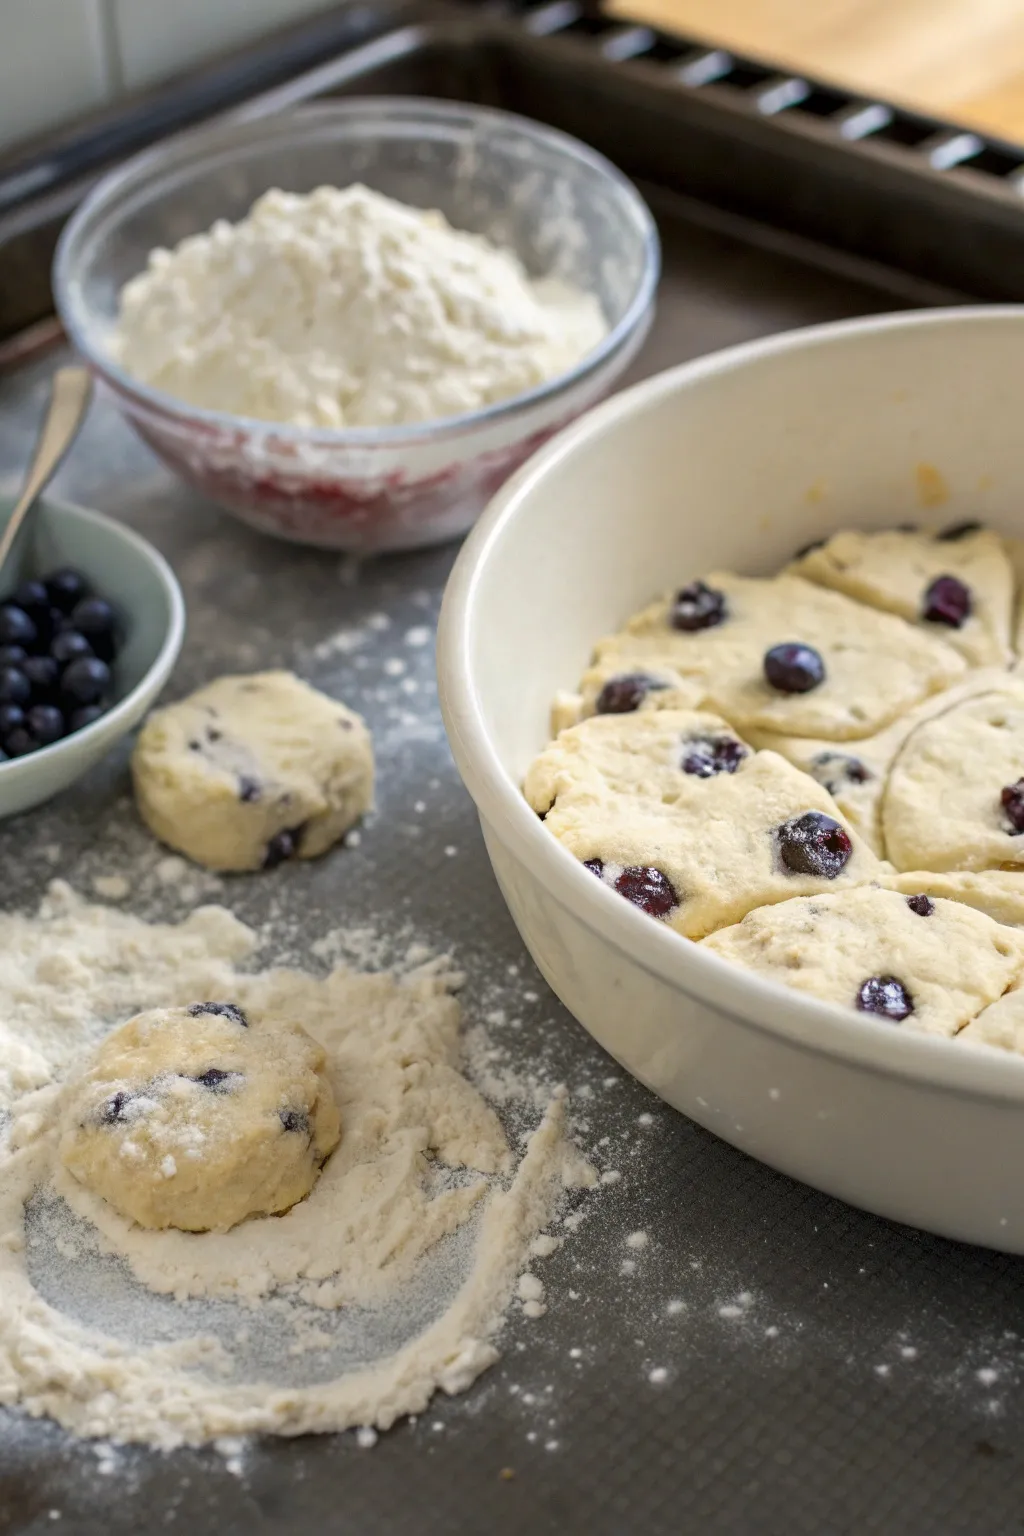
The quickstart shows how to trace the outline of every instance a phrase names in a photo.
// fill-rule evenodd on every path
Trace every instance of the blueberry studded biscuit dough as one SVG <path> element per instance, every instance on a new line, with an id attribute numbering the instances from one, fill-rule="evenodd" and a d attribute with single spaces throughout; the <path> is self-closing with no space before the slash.
<path id="1" fill-rule="evenodd" d="M 1024 676 L 1008 673 L 997 687 L 955 704 L 913 731 L 893 761 L 882 801 L 882 826 L 888 858 L 900 869 L 961 870 L 1018 869 L 1024 881 Z"/>
<path id="2" fill-rule="evenodd" d="M 149 717 L 131 759 L 136 799 L 142 818 L 159 839 L 200 864 L 220 872 L 268 869 L 291 857 L 310 858 L 321 855 L 372 806 L 374 766 L 370 736 L 360 716 L 288 673 L 281 671 L 221 679 Z"/>
<path id="3" fill-rule="evenodd" d="M 536 759 L 525 780 L 526 797 L 552 833 L 595 879 L 653 918 L 762 976 L 902 1027 L 1024 1051 L 1024 664 L 1016 658 L 1024 600 L 1024 540 L 1003 539 L 971 520 L 932 533 L 909 529 L 835 534 L 806 549 L 774 579 L 710 572 L 651 604 L 598 644 L 577 693 L 560 695 L 552 717 L 558 736 Z"/>
<path id="4" fill-rule="evenodd" d="M 548 829 L 598 879 L 644 911 L 692 939 L 737 920 L 754 907 L 869 880 L 880 870 L 874 855 L 846 825 L 832 797 L 823 788 L 773 752 L 754 752 L 721 717 L 697 711 L 650 710 L 618 715 L 596 715 L 565 731 L 535 760 L 526 778 L 525 795 Z"/>
<path id="5" fill-rule="evenodd" d="M 667 665 L 653 664 L 642 668 L 621 664 L 613 654 L 604 662 L 593 665 L 585 672 L 577 691 L 560 690 L 551 709 L 551 736 L 595 714 L 633 713 L 639 710 L 656 709 L 698 709 L 704 701 L 706 689 L 700 677 L 685 677 Z"/>
<path id="6" fill-rule="evenodd" d="M 936 534 L 900 529 L 873 532 L 843 531 L 799 557 L 792 568 L 801 576 L 872 606 L 900 616 L 947 640 L 973 666 L 1009 666 L 1015 572 L 1003 541 L 995 533 L 976 524 L 960 522 Z"/>
<path id="7" fill-rule="evenodd" d="M 667 666 L 703 690 L 705 705 L 727 718 L 737 730 L 772 730 L 782 734 L 845 741 L 871 736 L 929 695 L 949 686 L 964 673 L 966 662 L 943 638 L 790 574 L 763 580 L 718 571 L 660 600 L 629 620 L 622 632 L 597 643 L 595 664 L 627 673 Z"/>
<path id="8" fill-rule="evenodd" d="M 135 1016 L 106 1038 L 81 1076 L 67 1089 L 59 1156 L 70 1175 L 129 1219 L 154 1230 L 173 1227 L 188 1231 L 226 1230 L 252 1215 L 281 1213 L 309 1194 L 324 1161 L 340 1139 L 339 1118 L 320 1047 L 296 1022 L 250 1018 L 231 1000 L 203 999 L 187 1007 L 157 1010 Z"/>
<path id="9" fill-rule="evenodd" d="M 951 1037 L 1002 996 L 1024 966 L 1024 932 L 1000 925 L 979 910 L 922 892 L 902 893 L 871 885 L 830 894 L 803 897 L 751 912 L 739 923 L 714 933 L 703 941 L 703 948 L 764 977 L 817 998 L 850 1007 L 890 1025 Z"/>
<path id="10" fill-rule="evenodd" d="M 760 749 L 776 751 L 826 787 L 851 825 L 881 858 L 886 854 L 882 825 L 882 801 L 893 762 L 918 725 L 983 692 L 1020 690 L 1007 672 L 986 668 L 971 671 L 950 689 L 932 695 L 874 735 L 851 742 L 838 743 L 819 738 L 788 736 L 769 731 L 748 730 L 748 740 Z"/>

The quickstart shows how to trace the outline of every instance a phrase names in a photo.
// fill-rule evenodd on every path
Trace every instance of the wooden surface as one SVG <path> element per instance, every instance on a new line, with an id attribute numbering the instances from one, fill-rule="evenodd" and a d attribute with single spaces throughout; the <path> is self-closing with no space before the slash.
<path id="1" fill-rule="evenodd" d="M 737 51 L 774 60 L 784 67 L 809 74 L 1024 142 L 1024 0 L 610 0 L 611 8 L 620 14 L 680 30 Z"/>

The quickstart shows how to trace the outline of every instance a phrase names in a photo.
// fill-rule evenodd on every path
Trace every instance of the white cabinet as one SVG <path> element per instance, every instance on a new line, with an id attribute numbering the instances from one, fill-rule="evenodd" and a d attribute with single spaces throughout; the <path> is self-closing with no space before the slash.
<path id="1" fill-rule="evenodd" d="M 332 0 L 112 0 L 111 10 L 124 86 L 127 90 L 140 88 L 182 71 L 200 61 L 250 41 L 267 32 L 326 7 Z"/>
<path id="2" fill-rule="evenodd" d="M 0 0 L 0 147 L 70 119 L 107 100 L 116 80 L 102 0 Z"/>

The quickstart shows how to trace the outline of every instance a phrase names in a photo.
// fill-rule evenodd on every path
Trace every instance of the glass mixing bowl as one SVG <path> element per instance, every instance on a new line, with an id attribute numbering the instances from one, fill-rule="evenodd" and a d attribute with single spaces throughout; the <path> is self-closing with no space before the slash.
<path id="1" fill-rule="evenodd" d="M 54 262 L 54 293 L 66 330 L 124 416 L 165 462 L 192 486 L 258 529 L 304 543 L 361 553 L 425 546 L 465 532 L 501 483 L 548 437 L 609 392 L 637 351 L 651 322 L 660 261 L 655 223 L 637 190 L 609 162 L 577 141 L 515 115 L 477 107 L 404 98 L 366 98 L 183 135 L 128 162 L 98 185 L 65 228 Z M 122 286 L 143 268 L 153 247 L 170 247 L 219 220 L 239 221 L 263 192 L 276 187 L 297 193 L 358 182 L 413 206 L 440 209 L 452 225 L 515 250 L 533 276 L 556 275 L 598 296 L 609 327 L 606 337 L 571 371 L 520 395 L 465 415 L 416 425 L 354 430 L 307 429 L 193 407 L 130 377 L 109 354 Z"/>

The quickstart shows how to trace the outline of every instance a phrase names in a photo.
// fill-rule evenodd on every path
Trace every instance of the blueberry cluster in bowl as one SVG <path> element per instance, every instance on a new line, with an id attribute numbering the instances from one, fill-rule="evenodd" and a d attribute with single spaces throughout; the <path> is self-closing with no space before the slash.
<path id="1" fill-rule="evenodd" d="M 64 567 L 37 579 L 25 580 L 0 603 L 0 761 L 25 756 L 78 731 L 102 716 L 112 704 L 112 666 L 120 644 L 119 621 L 111 604 L 93 590 L 81 572 Z"/>

